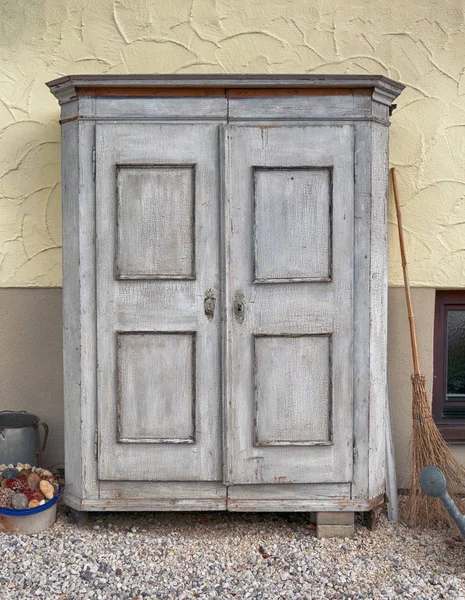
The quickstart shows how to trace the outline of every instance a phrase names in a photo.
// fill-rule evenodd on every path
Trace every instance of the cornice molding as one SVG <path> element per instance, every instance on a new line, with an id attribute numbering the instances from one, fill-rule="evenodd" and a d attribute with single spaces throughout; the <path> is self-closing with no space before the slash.
<path id="1" fill-rule="evenodd" d="M 347 89 L 349 94 L 351 89 L 373 89 L 372 95 L 373 101 L 389 106 L 406 86 L 383 76 L 373 75 L 334 75 L 309 74 L 305 75 L 192 75 L 188 76 L 176 75 L 74 75 L 62 77 L 46 83 L 61 104 L 74 100 L 79 94 L 80 88 L 93 89 L 93 95 L 98 95 L 99 88 L 114 88 L 116 96 L 118 88 L 136 88 L 140 89 L 161 88 L 204 88 L 245 89 L 249 88 L 262 89 L 298 88 L 305 89 L 329 89 L 334 88 Z"/>

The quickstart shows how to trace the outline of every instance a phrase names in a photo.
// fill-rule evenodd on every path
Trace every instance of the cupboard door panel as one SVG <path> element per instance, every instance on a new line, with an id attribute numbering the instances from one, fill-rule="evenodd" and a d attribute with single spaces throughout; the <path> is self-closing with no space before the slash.
<path id="1" fill-rule="evenodd" d="M 124 443 L 195 443 L 195 384 L 196 378 L 195 333 L 122 333 L 118 334 L 117 367 L 117 391 L 118 441 Z"/>
<path id="2" fill-rule="evenodd" d="M 254 181 L 254 282 L 272 282 L 326 280 L 331 279 L 331 168 L 301 168 L 297 169 L 269 168 L 258 167 L 253 170 Z"/>
<path id="3" fill-rule="evenodd" d="M 353 448 L 353 310 L 354 138 L 352 125 L 258 127 L 257 126 L 224 126 L 225 252 L 225 296 L 226 310 L 224 371 L 226 399 L 226 460 L 225 481 L 230 484 L 350 482 L 352 477 Z"/>
<path id="4" fill-rule="evenodd" d="M 116 270 L 118 279 L 195 279 L 195 165 L 125 165 L 117 166 L 117 247 Z"/>
<path id="5" fill-rule="evenodd" d="M 219 216 L 218 127 L 213 125 L 130 123 L 98 123 L 96 127 L 97 317 L 98 466 L 100 480 L 163 481 L 219 481 L 222 473 L 220 353 L 220 311 L 216 310 L 213 316 L 205 314 L 205 296 L 209 294 L 219 301 L 220 282 L 219 267 Z"/>
<path id="6" fill-rule="evenodd" d="M 331 376 L 331 335 L 322 334 L 294 336 L 254 336 L 254 423 L 255 427 L 254 446 L 305 445 L 331 443 L 331 423 L 330 416 L 332 411 Z"/>

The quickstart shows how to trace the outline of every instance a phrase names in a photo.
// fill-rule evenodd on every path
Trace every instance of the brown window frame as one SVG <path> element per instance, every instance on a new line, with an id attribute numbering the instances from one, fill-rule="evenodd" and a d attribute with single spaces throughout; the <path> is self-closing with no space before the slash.
<path id="1" fill-rule="evenodd" d="M 434 336 L 434 355 L 433 398 L 432 407 L 434 420 L 445 440 L 452 443 L 465 443 L 465 401 L 458 401 L 457 406 L 461 410 L 463 403 L 463 416 L 452 418 L 444 416 L 444 409 L 446 404 L 447 388 L 447 316 L 449 309 L 458 310 L 465 310 L 465 290 L 461 291 L 436 290 L 435 309 Z M 449 401 L 448 406 L 452 406 Z"/>

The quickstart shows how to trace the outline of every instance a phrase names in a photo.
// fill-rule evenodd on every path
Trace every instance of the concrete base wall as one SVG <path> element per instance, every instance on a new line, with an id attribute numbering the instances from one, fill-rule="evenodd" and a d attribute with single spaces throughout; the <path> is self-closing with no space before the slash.
<path id="1" fill-rule="evenodd" d="M 412 425 L 411 409 L 412 395 L 412 386 L 410 377 L 413 372 L 413 362 L 411 348 L 409 324 L 406 303 L 405 292 L 403 288 L 390 288 L 389 293 L 388 318 L 388 375 L 391 406 L 391 414 L 397 469 L 398 487 L 404 488 L 409 487 L 409 455 Z M 433 367 L 433 342 L 435 289 L 412 289 L 412 300 L 414 309 L 421 369 L 426 378 L 428 398 L 431 398 Z"/>
<path id="2" fill-rule="evenodd" d="M 47 447 L 40 464 L 49 467 L 63 462 L 63 415 L 62 340 L 62 299 L 61 289 L 52 288 L 44 289 L 5 288 L 0 290 L 0 410 L 25 410 L 35 414 L 51 428 Z"/>
<path id="3" fill-rule="evenodd" d="M 397 469 L 398 487 L 403 488 L 409 488 L 409 457 L 412 423 L 411 413 L 412 387 L 410 377 L 413 372 L 413 365 L 411 349 L 409 325 L 404 288 L 390 288 L 389 293 L 388 322 L 388 375 L 391 400 L 391 412 Z M 435 290 L 430 288 L 416 288 L 412 290 L 412 295 L 419 352 L 420 368 L 426 379 L 428 398 L 432 400 L 433 364 L 434 312 L 435 306 Z M 450 448 L 460 461 L 465 462 L 465 444 L 451 444 Z"/>
<path id="4" fill-rule="evenodd" d="M 54 288 L 0 289 L 0 410 L 26 410 L 34 413 L 50 425 L 50 436 L 48 446 L 41 462 L 45 467 L 63 463 L 63 422 L 61 290 Z M 403 288 L 391 288 L 389 292 L 388 362 L 393 428 L 399 487 L 408 487 L 409 451 L 411 431 L 411 381 L 412 363 L 408 322 Z M 416 320 L 421 367 L 427 379 L 428 391 L 430 399 L 433 374 L 433 338 L 435 290 L 419 288 L 412 291 Z M 465 461 L 465 445 L 452 445 L 453 451 Z"/>

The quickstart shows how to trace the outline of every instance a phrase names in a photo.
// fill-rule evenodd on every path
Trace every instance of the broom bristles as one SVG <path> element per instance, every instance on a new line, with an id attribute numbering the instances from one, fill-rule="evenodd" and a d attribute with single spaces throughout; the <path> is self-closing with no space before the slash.
<path id="1" fill-rule="evenodd" d="M 448 492 L 455 502 L 461 513 L 465 510 L 464 501 L 460 496 L 464 489 L 465 477 L 465 468 L 455 457 L 450 450 L 439 431 L 433 419 L 427 396 L 424 376 L 420 374 L 412 375 L 413 393 L 412 414 L 413 418 L 412 459 L 410 489 L 403 511 L 403 520 L 412 526 L 425 527 L 439 527 L 450 526 L 452 522 L 439 499 L 428 498 L 420 488 L 419 481 L 420 474 L 424 467 L 433 465 L 438 467 L 443 471 L 447 481 Z"/>

